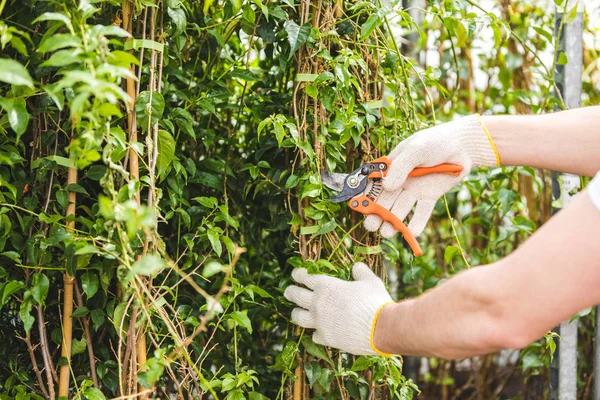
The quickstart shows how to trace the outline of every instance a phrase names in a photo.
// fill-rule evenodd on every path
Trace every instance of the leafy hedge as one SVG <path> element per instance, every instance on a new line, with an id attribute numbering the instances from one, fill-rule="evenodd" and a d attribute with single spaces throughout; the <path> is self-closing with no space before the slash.
<path id="1" fill-rule="evenodd" d="M 553 17 L 533 1 L 509 7 L 503 3 L 486 11 L 473 1 L 432 1 L 421 16 L 418 5 L 361 1 L 303 1 L 69 0 L 1 0 L 0 5 L 0 223 L 0 333 L 5 340 L 0 343 L 0 397 L 24 399 L 68 397 L 94 399 L 120 397 L 261 399 L 288 398 L 411 398 L 420 389 L 404 375 L 402 358 L 353 357 L 313 344 L 310 335 L 289 322 L 290 306 L 281 295 L 295 266 L 347 278 L 352 261 L 365 260 L 388 281 L 396 297 L 416 295 L 463 268 L 492 261 L 508 253 L 549 216 L 549 174 L 527 168 L 478 171 L 439 203 L 421 244 L 427 255 L 415 261 L 398 238 L 384 241 L 362 229 L 360 216 L 328 200 L 318 174 L 322 169 L 344 171 L 385 153 L 410 133 L 455 115 L 492 109 L 499 113 L 548 111 L 561 102 L 553 98 L 553 65 L 544 66 L 538 54 L 552 48 Z M 460 386 L 448 372 L 456 365 L 429 359 L 430 375 L 418 385 L 434 397 Z M 554 342 L 550 336 L 522 352 L 523 380 L 546 371 Z M 586 77 L 586 102 L 598 100 L 597 68 Z M 489 79 L 484 88 L 476 87 L 474 68 Z M 492 393 L 502 380 L 500 374 L 482 393 Z M 585 63 L 592 66 L 596 52 L 591 50 Z"/>

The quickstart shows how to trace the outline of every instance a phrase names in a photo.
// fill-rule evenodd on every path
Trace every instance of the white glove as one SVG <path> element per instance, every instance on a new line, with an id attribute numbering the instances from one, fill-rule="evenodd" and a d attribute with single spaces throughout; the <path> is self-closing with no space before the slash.
<path id="1" fill-rule="evenodd" d="M 392 161 L 391 167 L 383 181 L 384 189 L 377 200 L 380 205 L 388 209 L 400 220 L 404 220 L 416 203 L 415 211 L 407 227 L 415 237 L 422 233 L 438 199 L 463 179 L 473 167 L 493 166 L 500 165 L 499 155 L 490 135 L 477 114 L 456 120 L 420 131 L 403 141 L 390 153 L 389 157 Z M 408 174 L 416 167 L 429 167 L 444 163 L 448 163 L 463 166 L 463 172 L 457 177 L 440 173 L 407 179 Z M 383 222 L 378 215 L 368 215 L 364 223 L 366 230 L 373 231 L 379 229 L 382 236 L 388 238 L 393 236 L 397 232 L 389 222 Z"/>
<path id="2" fill-rule="evenodd" d="M 301 327 L 315 329 L 312 340 L 316 343 L 340 349 L 346 352 L 357 355 L 389 355 L 376 349 L 373 342 L 373 335 L 379 313 L 384 306 L 393 302 L 382 281 L 363 263 L 355 263 L 352 270 L 354 281 L 346 281 L 326 275 L 310 274 L 303 268 L 294 269 L 292 276 L 295 281 L 306 286 L 308 289 L 297 286 L 289 286 L 284 293 L 285 298 L 299 306 L 292 311 L 292 321 Z"/>

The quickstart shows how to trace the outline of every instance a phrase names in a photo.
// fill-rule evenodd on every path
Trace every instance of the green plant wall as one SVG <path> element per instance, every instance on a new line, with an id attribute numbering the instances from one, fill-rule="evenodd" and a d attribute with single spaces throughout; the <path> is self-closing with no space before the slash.
<path id="1" fill-rule="evenodd" d="M 554 52 L 552 2 L 465 1 L 397 2 L 364 1 L 172 0 L 0 0 L 0 337 L 0 398 L 35 399 L 173 398 L 190 399 L 372 399 L 457 398 L 529 395 L 539 399 L 547 390 L 545 379 L 554 343 L 551 334 L 523 351 L 516 362 L 502 367 L 489 355 L 466 364 L 424 358 L 427 374 L 416 374 L 415 359 L 356 357 L 314 344 L 309 333 L 290 323 L 291 304 L 281 297 L 295 266 L 348 279 L 352 262 L 364 260 L 385 280 L 396 299 L 417 295 L 464 268 L 492 262 L 509 253 L 549 217 L 549 172 L 526 168 L 477 171 L 440 201 L 421 241 L 425 256 L 415 260 L 398 237 L 386 241 L 362 229 L 362 218 L 343 205 L 331 203 L 320 179 L 320 170 L 343 172 L 387 153 L 402 139 L 423 128 L 469 113 L 542 113 L 562 105 L 553 95 L 553 61 L 569 62 Z M 587 41 L 584 82 L 586 103 L 596 103 L 599 94 L 597 42 Z M 586 349 L 591 348 L 591 317 L 582 316 Z M 586 35 L 597 35 L 599 25 L 586 13 Z M 583 363 L 581 388 L 589 387 L 591 364 Z"/>

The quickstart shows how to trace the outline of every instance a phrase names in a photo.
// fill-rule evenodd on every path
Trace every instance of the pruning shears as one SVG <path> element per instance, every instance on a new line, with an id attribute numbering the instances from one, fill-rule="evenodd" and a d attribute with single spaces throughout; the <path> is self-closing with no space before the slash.
<path id="1" fill-rule="evenodd" d="M 337 195 L 327 200 L 338 203 L 348 200 L 348 206 L 353 210 L 365 215 L 376 214 L 384 221 L 391 223 L 394 228 L 401 233 L 416 256 L 422 256 L 422 251 L 416 239 L 403 222 L 387 209 L 375 202 L 383 189 L 382 179 L 386 176 L 392 161 L 387 157 L 380 157 L 361 166 L 349 174 L 335 173 L 325 171 L 321 172 L 323 184 L 331 189 L 339 192 Z M 443 173 L 458 176 L 463 170 L 462 166 L 451 164 L 440 164 L 432 167 L 417 167 L 409 173 L 408 177 L 417 177 L 437 173 Z M 370 179 L 372 184 L 368 191 L 366 190 Z"/>

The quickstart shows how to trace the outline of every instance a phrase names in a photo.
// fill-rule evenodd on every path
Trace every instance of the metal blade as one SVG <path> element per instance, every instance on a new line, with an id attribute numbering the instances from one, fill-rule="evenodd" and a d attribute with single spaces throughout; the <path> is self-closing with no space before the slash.
<path id="1" fill-rule="evenodd" d="M 333 190 L 341 192 L 343 190 L 345 181 L 348 174 L 338 173 L 334 173 L 327 171 L 321 171 L 321 178 L 324 185 Z"/>
<path id="2" fill-rule="evenodd" d="M 338 195 L 328 199 L 329 201 L 338 203 L 341 202 L 346 201 L 356 196 L 356 192 L 354 191 L 351 192 L 346 190 L 344 191 L 343 191 L 339 194 Z"/>

